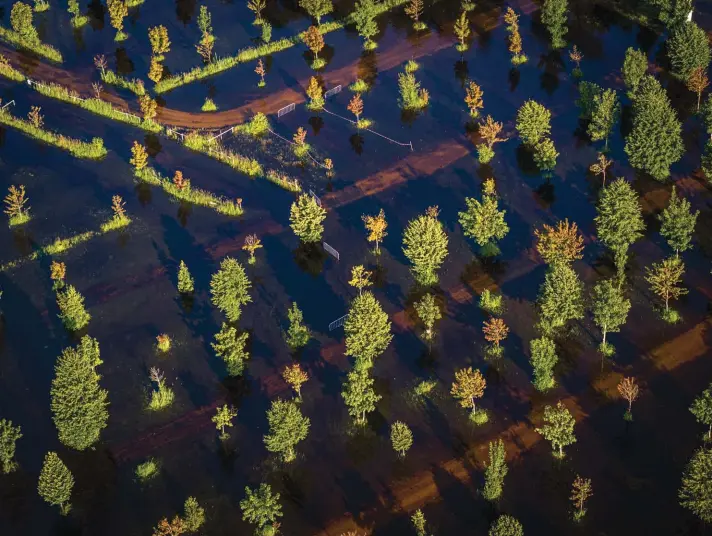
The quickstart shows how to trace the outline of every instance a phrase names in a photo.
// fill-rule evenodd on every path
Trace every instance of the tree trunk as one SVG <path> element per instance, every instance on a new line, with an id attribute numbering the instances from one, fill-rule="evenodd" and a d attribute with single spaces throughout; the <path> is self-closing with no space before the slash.
<path id="1" fill-rule="evenodd" d="M 665 307 L 667 313 L 669 309 L 668 305 L 669 303 L 669 296 L 666 296 L 665 301 Z"/>
<path id="2" fill-rule="evenodd" d="M 563 457 L 563 448 L 561 444 L 559 444 L 559 449 L 560 457 Z"/>
<path id="3" fill-rule="evenodd" d="M 602 342 L 605 347 L 606 341 L 607 331 L 604 325 L 603 332 L 603 338 Z"/>

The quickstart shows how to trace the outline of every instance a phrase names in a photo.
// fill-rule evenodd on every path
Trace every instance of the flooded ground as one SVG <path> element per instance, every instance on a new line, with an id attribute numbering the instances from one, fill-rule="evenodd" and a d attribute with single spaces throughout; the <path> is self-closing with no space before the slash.
<path id="1" fill-rule="evenodd" d="M 21 85 L 0 81 L 2 101 L 15 100 L 14 114 L 24 115 L 31 105 L 41 106 L 48 127 L 81 139 L 102 136 L 110 153 L 102 162 L 81 161 L 6 128 L 0 134 L 1 189 L 20 182 L 27 187 L 34 218 L 23 230 L 0 229 L 0 263 L 10 261 L 55 238 L 95 228 L 108 217 L 112 194 L 121 195 L 134 222 L 125 233 L 102 235 L 64 254 L 69 280 L 85 297 L 92 319 L 87 331 L 101 343 L 103 386 L 109 391 L 111 420 L 95 450 L 78 454 L 59 444 L 48 404 L 55 357 L 74 341 L 59 322 L 46 258 L 0 275 L 4 324 L 0 330 L 0 415 L 22 426 L 17 473 L 0 477 L 0 535 L 70 534 L 119 536 L 148 535 L 161 517 L 177 514 L 190 494 L 206 508 L 208 520 L 200 534 L 229 535 L 251 533 L 238 508 L 246 486 L 268 481 L 283 497 L 282 533 L 337 535 L 356 529 L 375 535 L 412 535 L 409 514 L 422 507 L 435 535 L 484 534 L 499 511 L 518 517 L 528 534 L 705 534 L 704 527 L 676 502 L 680 475 L 703 432 L 686 408 L 712 378 L 709 325 L 711 195 L 698 170 L 704 135 L 691 93 L 671 80 L 668 93 L 684 122 L 686 155 L 673 169 L 672 180 L 700 213 L 694 249 L 684 253 L 688 294 L 677 305 L 685 321 L 671 327 L 658 317 L 643 269 L 669 253 L 654 216 L 667 204 L 672 185 L 637 176 L 627 164 L 620 130 L 610 140 L 615 175 L 629 178 L 642 199 L 647 227 L 644 238 L 634 245 L 629 270 L 632 311 L 622 333 L 610 335 L 619 354 L 602 368 L 596 349 L 600 334 L 588 318 L 562 346 L 558 389 L 543 396 L 530 386 L 529 340 L 536 335 L 534 302 L 546 269 L 534 250 L 534 229 L 566 217 L 577 222 L 586 239 L 585 257 L 574 266 L 588 287 L 614 269 L 595 237 L 595 205 L 600 182 L 587 172 L 597 150 L 580 132 L 576 88 L 567 54 L 551 52 L 534 3 L 517 4 L 528 63 L 512 71 L 498 4 L 481 4 L 474 13 L 472 48 L 462 56 L 455 50 L 452 24 L 458 9 L 455 2 L 438 2 L 426 16 L 430 30 L 415 36 L 402 12 L 381 18 L 377 52 L 365 55 L 352 28 L 327 34 L 329 65 L 322 74 L 328 88 L 366 77 L 375 85 L 364 97 L 364 115 L 374 120 L 373 129 L 412 148 L 393 144 L 326 113 L 315 115 L 301 106 L 281 119 L 270 115 L 274 130 L 286 138 L 303 125 L 317 157 L 334 160 L 336 178 L 291 166 L 288 171 L 314 190 L 328 209 L 324 240 L 340 251 L 340 262 L 326 256 L 306 259 L 288 223 L 294 195 L 264 180 L 253 180 L 179 144 L 44 97 Z M 90 3 L 91 26 L 74 33 L 59 5 L 36 17 L 43 39 L 61 49 L 66 59 L 61 68 L 80 91 L 98 77 L 90 62 L 101 52 L 126 76 L 145 78 L 149 52 L 146 28 L 165 23 L 173 44 L 165 62 L 171 73 L 197 66 L 197 2 L 181 1 L 133 8 L 126 24 L 130 39 L 117 48 L 101 4 Z M 268 58 L 267 88 L 258 89 L 252 63 L 162 94 L 165 121 L 189 126 L 206 96 L 213 95 L 223 115 L 207 118 L 209 128 L 231 127 L 260 109 L 273 115 L 283 102 L 300 102 L 311 72 L 301 45 Z M 348 285 L 350 268 L 358 263 L 377 270 L 376 295 L 393 321 L 394 341 L 375 366 L 376 388 L 383 397 L 364 431 L 354 432 L 339 393 L 350 363 L 343 354 L 343 330 L 328 331 L 329 323 L 345 314 L 356 291 Z M 264 241 L 256 264 L 246 268 L 255 287 L 239 325 L 250 332 L 252 358 L 245 379 L 231 382 L 209 344 L 223 317 L 210 305 L 209 278 L 226 254 L 247 260 L 241 244 L 253 232 Z M 406 222 L 436 203 L 451 241 L 437 290 L 447 307 L 431 352 L 413 329 L 412 302 L 419 296 L 400 246 Z M 621 90 L 620 67 L 628 46 L 642 47 L 652 61 L 661 57 L 663 38 L 600 7 L 572 5 L 569 38 L 582 50 L 584 79 Z M 296 358 L 313 378 L 304 386 L 303 412 L 312 419 L 309 437 L 298 446 L 298 460 L 286 467 L 267 453 L 262 442 L 270 400 L 291 395 L 278 372 Z M 133 139 L 149 145 L 156 169 L 167 175 L 179 168 L 197 186 L 244 201 L 245 216 L 232 220 L 205 208 L 175 203 L 160 189 L 135 185 L 128 160 Z M 488 176 L 496 179 L 510 229 L 497 264 L 480 262 L 456 217 Z M 561 155 L 553 178 L 547 184 L 522 155 L 514 126 L 517 108 L 530 97 L 552 110 L 552 136 Z M 510 140 L 498 145 L 491 167 L 478 165 L 463 98 L 468 76 L 484 88 L 484 112 L 503 122 Z M 76 477 L 72 514 L 64 519 L 36 494 L 37 477 L 46 451 L 56 449 Z M 485 361 L 477 295 L 485 288 L 500 289 L 506 297 L 509 332 L 502 361 Z M 209 2 L 220 56 L 250 45 L 259 33 L 243 3 Z M 456 369 L 472 365 L 484 371 L 489 384 L 482 402 L 493 416 L 489 424 L 475 428 L 448 394 Z M 544 406 L 563 399 L 577 418 L 577 439 L 562 463 L 551 457 L 549 445 L 534 431 Z M 510 465 L 502 500 L 493 507 L 480 496 L 488 440 L 504 438 Z M 422 64 L 416 75 L 431 95 L 431 107 L 415 118 L 403 117 L 398 105 L 397 75 L 410 57 Z M 290 302 L 297 301 L 316 338 L 296 357 L 282 340 Z M 309 23 L 292 2 L 273 2 L 267 12 L 276 39 L 306 28 Z M 148 369 L 159 366 L 178 397 L 165 413 L 147 413 Z M 360 216 L 385 210 L 390 227 L 379 260 L 371 256 Z M 594 492 L 582 524 L 572 522 L 568 497 L 576 473 L 592 479 Z M 216 406 L 228 402 L 240 410 L 228 447 L 221 446 L 211 419 Z M 643 389 L 628 424 L 615 388 L 622 375 L 638 377 Z M 391 450 L 387 429 L 394 420 L 406 421 L 416 440 L 405 461 Z M 177 296 L 174 280 L 179 260 L 186 261 L 196 280 L 196 300 L 188 310 Z M 134 467 L 151 455 L 161 461 L 161 476 L 145 486 L 135 480 Z M 425 404 L 414 404 L 407 392 L 426 377 L 439 380 L 437 394 Z M 167 356 L 157 356 L 152 345 L 160 332 L 169 333 L 176 343 Z M 348 118 L 346 88 L 327 102 L 327 110 Z M 276 138 L 257 158 L 264 162 L 288 153 Z M 701 23 L 710 31 L 710 2 L 698 2 Z M 25 59 L 21 66 L 41 74 L 37 60 Z M 245 150 L 239 140 L 227 139 L 228 147 Z M 130 93 L 117 94 L 136 110 Z"/>

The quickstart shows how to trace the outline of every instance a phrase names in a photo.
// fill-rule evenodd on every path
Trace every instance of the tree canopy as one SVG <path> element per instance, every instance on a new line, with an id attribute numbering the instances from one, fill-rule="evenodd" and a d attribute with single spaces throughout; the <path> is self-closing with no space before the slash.
<path id="1" fill-rule="evenodd" d="M 252 299 L 249 294 L 251 284 L 242 266 L 236 259 L 227 256 L 221 263 L 218 271 L 213 275 L 210 283 L 212 298 L 212 303 L 225 314 L 229 321 L 234 322 L 239 320 L 242 310 L 242 306 L 252 301 Z"/>
<path id="2" fill-rule="evenodd" d="M 425 213 L 410 221 L 404 233 L 403 242 L 403 252 L 412 264 L 412 270 L 417 282 L 423 285 L 432 285 L 438 282 L 437 271 L 447 255 L 448 238 L 441 223 L 437 218 L 438 214 L 437 207 L 430 207 Z"/>
<path id="3" fill-rule="evenodd" d="M 392 340 L 391 323 L 375 296 L 369 291 L 365 291 L 354 299 L 344 325 L 346 337 L 346 355 L 353 357 L 363 366 L 369 368 L 373 363 L 374 359 L 383 353 Z"/>

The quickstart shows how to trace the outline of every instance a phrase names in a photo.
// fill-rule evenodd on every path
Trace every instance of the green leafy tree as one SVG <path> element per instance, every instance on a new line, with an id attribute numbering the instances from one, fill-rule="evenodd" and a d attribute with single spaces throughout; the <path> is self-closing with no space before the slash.
<path id="1" fill-rule="evenodd" d="M 459 43 L 457 46 L 457 50 L 461 52 L 466 51 L 469 47 L 466 41 L 469 36 L 471 32 L 469 20 L 467 16 L 467 12 L 463 10 L 459 18 L 455 21 L 454 30 L 455 35 L 458 37 Z"/>
<path id="2" fill-rule="evenodd" d="M 556 383 L 553 374 L 553 370 L 558 360 L 555 343 L 551 338 L 544 336 L 540 338 L 530 340 L 530 361 L 533 367 L 534 377 L 533 383 L 536 389 L 543 392 L 548 390 L 554 387 Z"/>
<path id="3" fill-rule="evenodd" d="M 668 30 L 673 30 L 686 23 L 688 15 L 693 9 L 692 0 L 646 0 L 643 5 L 648 4 L 661 22 L 665 24 Z"/>
<path id="4" fill-rule="evenodd" d="M 60 507 L 60 511 L 63 515 L 67 515 L 71 508 L 70 500 L 72 491 L 74 484 L 74 478 L 69 470 L 55 452 L 48 452 L 45 457 L 42 469 L 40 473 L 38 485 L 38 493 L 45 501 L 51 505 Z"/>
<path id="5" fill-rule="evenodd" d="M 355 11 L 350 15 L 360 36 L 364 38 L 364 49 L 369 50 L 376 48 L 376 44 L 372 39 L 378 32 L 378 26 L 375 19 L 376 15 L 376 7 L 373 0 L 358 0 L 355 5 Z"/>
<path id="6" fill-rule="evenodd" d="M 627 89 L 627 94 L 631 99 L 635 94 L 640 81 L 646 73 L 648 68 L 648 62 L 647 55 L 638 49 L 630 47 L 626 50 L 625 58 L 622 69 L 622 74 L 623 80 Z"/>
<path id="7" fill-rule="evenodd" d="M 642 79 L 637 91 L 633 109 L 633 127 L 626 139 L 625 151 L 629 158 L 631 165 L 637 169 L 648 173 L 657 180 L 662 181 L 669 176 L 671 165 L 681 159 L 684 152 L 684 146 L 681 134 L 681 124 L 664 90 L 650 81 L 650 76 Z"/>
<path id="8" fill-rule="evenodd" d="M 224 428 L 234 426 L 232 420 L 237 416 L 238 412 L 236 408 L 235 408 L 226 404 L 217 408 L 216 413 L 212 418 L 212 422 L 215 423 L 217 429 L 220 430 L 220 435 L 221 439 L 227 439 L 229 435 Z"/>
<path id="9" fill-rule="evenodd" d="M 712 384 L 697 397 L 695 399 L 690 407 L 691 412 L 699 423 L 709 427 L 706 436 L 707 441 L 712 441 Z"/>
<path id="10" fill-rule="evenodd" d="M 264 436 L 264 441 L 268 451 L 280 454 L 284 462 L 290 462 L 296 459 L 295 446 L 307 437 L 310 425 L 310 419 L 302 414 L 298 405 L 293 401 L 278 400 L 273 401 L 271 407 L 266 414 L 269 425 L 270 433 Z"/>
<path id="11" fill-rule="evenodd" d="M 94 445 L 99 439 L 101 431 L 107 426 L 108 415 L 108 392 L 99 386 L 100 375 L 96 371 L 96 367 L 102 364 L 98 341 L 86 335 L 80 341 L 76 348 L 72 347 L 66 348 L 59 357 L 55 366 L 55 375 L 50 390 L 53 419 L 59 433 L 59 438 L 62 443 L 74 449 L 82 451 Z"/>
<path id="12" fill-rule="evenodd" d="M 333 12 L 333 5 L 331 0 L 300 0 L 299 4 L 309 15 L 317 20 L 317 24 L 320 24 L 321 17 Z"/>
<path id="13" fill-rule="evenodd" d="M 618 120 L 620 112 L 620 105 L 618 101 L 617 92 L 611 89 L 606 89 L 601 96 L 594 97 L 594 109 L 591 121 L 588 128 L 588 133 L 593 141 L 605 140 L 605 148 L 608 149 L 608 139 L 612 132 L 614 127 Z"/>
<path id="14" fill-rule="evenodd" d="M 523 528 L 520 522 L 512 516 L 506 515 L 500 515 L 490 528 L 489 532 L 489 536 L 523 536 Z"/>
<path id="15" fill-rule="evenodd" d="M 596 106 L 596 99 L 601 97 L 604 91 L 602 87 L 594 82 L 583 81 L 578 84 L 578 88 L 580 97 L 576 102 L 577 107 L 581 109 L 579 116 L 582 119 L 590 121 L 592 119 Z"/>
<path id="16" fill-rule="evenodd" d="M 544 138 L 550 136 L 551 128 L 550 122 L 551 118 L 551 112 L 542 105 L 535 101 L 531 100 L 527 100 L 519 109 L 517 114 L 516 127 L 518 133 L 524 144 L 533 148 Z"/>
<path id="17" fill-rule="evenodd" d="M 362 425 L 366 424 L 366 414 L 374 411 L 376 404 L 382 397 L 375 392 L 373 388 L 375 382 L 369 375 L 368 369 L 364 368 L 357 368 L 349 372 L 341 394 L 348 408 L 349 415 L 355 419 L 358 425 Z"/>
<path id="18" fill-rule="evenodd" d="M 559 263 L 552 266 L 545 276 L 545 280 L 540 288 L 538 302 L 540 313 L 540 324 L 546 333 L 565 326 L 568 321 L 582 319 L 584 316 L 583 285 L 573 268 L 563 263 Z"/>
<path id="19" fill-rule="evenodd" d="M 544 0 L 541 12 L 541 21 L 546 27 L 551 37 L 551 41 L 553 49 L 563 48 L 566 44 L 564 37 L 568 31 L 567 27 L 568 11 L 568 0 Z"/>
<path id="20" fill-rule="evenodd" d="M 495 501 L 502 495 L 504 479 L 508 471 L 504 443 L 500 438 L 496 441 L 490 442 L 488 448 L 489 462 L 485 470 L 485 483 L 483 491 L 483 496 L 488 500 Z"/>
<path id="21" fill-rule="evenodd" d="M 701 28 L 694 22 L 690 21 L 682 25 L 674 31 L 667 43 L 667 47 L 668 55 L 672 68 L 673 75 L 684 81 L 688 79 L 693 70 L 700 68 L 707 69 L 711 58 L 710 47 L 706 31 Z"/>
<path id="22" fill-rule="evenodd" d="M 673 322 L 677 320 L 677 316 L 670 314 L 669 303 L 670 299 L 677 299 L 688 292 L 685 288 L 680 286 L 684 272 L 684 265 L 679 257 L 673 257 L 653 264 L 652 268 L 646 268 L 646 280 L 650 285 L 653 292 L 663 299 L 665 304 L 664 316 L 668 321 Z"/>
<path id="23" fill-rule="evenodd" d="M 680 504 L 691 511 L 706 523 L 712 522 L 712 449 L 700 448 L 694 453 L 685 470 L 682 479 L 682 483 L 679 493 Z"/>
<path id="24" fill-rule="evenodd" d="M 202 508 L 194 497 L 188 497 L 184 504 L 184 509 L 183 522 L 188 532 L 195 532 L 205 523 L 205 510 Z"/>
<path id="25" fill-rule="evenodd" d="M 426 525 L 426 519 L 421 509 L 417 509 L 411 517 L 411 522 L 415 530 L 416 536 L 428 536 Z"/>
<path id="26" fill-rule="evenodd" d="M 2 465 L 2 471 L 6 474 L 13 472 L 18 466 L 17 462 L 14 460 L 16 448 L 16 442 L 23 437 L 20 426 L 14 427 L 12 421 L 4 419 L 0 419 L 0 462 Z"/>
<path id="27" fill-rule="evenodd" d="M 110 18 L 111 26 L 115 28 L 117 32 L 115 37 L 115 41 L 124 41 L 128 36 L 123 32 L 124 22 L 124 18 L 128 16 L 128 8 L 124 0 L 106 0 Z"/>
<path id="28" fill-rule="evenodd" d="M 298 307 L 297 303 L 293 302 L 291 307 L 287 313 L 290 324 L 287 333 L 287 344 L 293 349 L 297 349 L 306 346 L 311 336 L 309 329 L 303 324 L 303 313 Z"/>
<path id="29" fill-rule="evenodd" d="M 686 199 L 677 195 L 676 187 L 673 186 L 669 204 L 663 211 L 659 217 L 661 224 L 661 233 L 672 249 L 674 249 L 677 255 L 691 248 L 691 241 L 697 219 L 699 215 L 699 211 L 692 212 L 690 202 Z"/>
<path id="30" fill-rule="evenodd" d="M 429 207 L 426 213 L 410 221 L 404 233 L 403 242 L 403 252 L 412 264 L 412 271 L 417 282 L 423 285 L 432 285 L 438 282 L 437 271 L 444 261 L 447 254 L 448 239 L 442 224 L 438 219 L 438 207 Z"/>
<path id="31" fill-rule="evenodd" d="M 213 275 L 210 283 L 212 298 L 212 303 L 225 314 L 229 321 L 234 322 L 238 321 L 241 315 L 242 306 L 252 301 L 252 299 L 249 294 L 251 283 L 247 277 L 244 269 L 238 261 L 231 257 L 227 257 L 221 261 L 219 270 Z"/>
<path id="32" fill-rule="evenodd" d="M 560 400 L 555 407 L 549 406 L 545 406 L 543 416 L 545 423 L 541 428 L 535 430 L 552 443 L 555 455 L 560 458 L 564 457 L 563 447 L 567 446 L 576 442 L 576 438 L 574 434 L 575 419 L 563 403 Z"/>
<path id="33" fill-rule="evenodd" d="M 397 421 L 391 425 L 390 433 L 390 437 L 393 449 L 403 458 L 407 452 L 411 447 L 413 442 L 413 435 L 409 427 L 404 423 L 400 421 Z"/>
<path id="34" fill-rule="evenodd" d="M 622 282 L 629 247 L 642 236 L 645 226 L 642 216 L 642 210 L 637 195 L 628 182 L 622 178 L 618 178 L 603 188 L 597 209 L 598 214 L 595 219 L 598 239 L 613 252 L 614 257 L 620 280 Z"/>
<path id="35" fill-rule="evenodd" d="M 31 6 L 19 1 L 12 5 L 10 17 L 11 27 L 22 39 L 31 44 L 39 42 L 39 38 L 36 30 L 33 24 L 33 12 Z"/>
<path id="36" fill-rule="evenodd" d="M 243 374 L 249 354 L 246 348 L 248 337 L 247 331 L 239 335 L 236 328 L 223 322 L 220 330 L 215 336 L 215 341 L 211 344 L 217 356 L 223 359 L 227 368 L 228 374 L 235 377 Z"/>
<path id="37" fill-rule="evenodd" d="M 191 294 L 194 290 L 194 280 L 190 273 L 188 267 L 182 259 L 179 265 L 179 269 L 177 279 L 177 286 L 179 293 L 184 294 Z"/>
<path id="38" fill-rule="evenodd" d="M 602 340 L 601 347 L 602 353 L 606 354 L 610 353 L 609 347 L 606 338 L 608 332 L 619 332 L 621 327 L 625 324 L 631 305 L 630 300 L 626 298 L 621 288 L 610 279 L 606 279 L 598 282 L 593 288 L 592 305 L 592 310 L 594 321 L 602 332 Z"/>
<path id="39" fill-rule="evenodd" d="M 91 316 L 86 310 L 84 306 L 84 297 L 71 285 L 67 285 L 56 293 L 57 303 L 60 312 L 59 317 L 67 329 L 71 331 L 77 331 L 82 329 L 89 323 Z"/>
<path id="40" fill-rule="evenodd" d="M 378 301 L 369 290 L 354 298 L 344 324 L 346 339 L 346 355 L 354 357 L 360 365 L 369 368 L 373 365 L 374 359 L 383 353 L 392 340 L 391 323 Z"/>
<path id="41" fill-rule="evenodd" d="M 211 14 L 208 9 L 206 5 L 201 5 L 199 10 L 199 14 L 197 20 L 197 24 L 200 31 L 202 35 L 207 36 L 212 36 L 213 32 L 212 23 L 212 19 Z"/>
<path id="42" fill-rule="evenodd" d="M 555 169 L 557 159 L 559 155 L 556 149 L 553 141 L 549 138 L 544 138 L 537 143 L 534 147 L 534 161 L 540 171 L 548 175 Z"/>
<path id="43" fill-rule="evenodd" d="M 323 233 L 323 222 L 326 217 L 326 210 L 321 207 L 313 197 L 307 194 L 303 194 L 291 205 L 290 216 L 290 224 L 295 234 L 303 243 L 311 243 L 320 241 Z"/>
<path id="44" fill-rule="evenodd" d="M 274 536 L 277 532 L 277 519 L 283 516 L 281 504 L 279 503 L 280 493 L 272 493 L 271 487 L 267 484 L 261 483 L 259 488 L 253 490 L 248 487 L 245 488 L 246 497 L 240 502 L 240 506 L 244 520 L 257 526 L 255 533 L 264 536 Z"/>
<path id="45" fill-rule="evenodd" d="M 442 315 L 441 311 L 434 296 L 428 292 L 418 301 L 414 303 L 415 310 L 419 318 L 425 327 L 423 338 L 428 341 L 432 341 L 434 334 L 434 329 L 435 322 L 441 319 Z"/>
<path id="46" fill-rule="evenodd" d="M 467 206 L 466 211 L 458 213 L 460 225 L 462 226 L 464 235 L 473 239 L 483 250 L 483 255 L 496 255 L 500 251 L 495 242 L 502 239 L 509 233 L 509 228 L 505 220 L 506 211 L 499 209 L 497 196 L 494 187 L 494 182 L 491 178 L 485 184 L 481 201 L 470 197 L 464 198 Z"/>

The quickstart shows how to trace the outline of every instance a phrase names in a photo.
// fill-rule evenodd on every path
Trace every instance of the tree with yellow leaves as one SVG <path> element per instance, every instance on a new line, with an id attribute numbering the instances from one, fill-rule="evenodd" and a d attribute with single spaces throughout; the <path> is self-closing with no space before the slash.
<path id="1" fill-rule="evenodd" d="M 559 263 L 570 264 L 574 261 L 582 258 L 583 244 L 583 238 L 579 232 L 576 222 L 569 223 L 568 218 L 563 221 L 559 221 L 555 227 L 544 224 L 543 230 L 535 229 L 535 235 L 537 239 L 537 250 L 546 263 L 552 265 Z"/>
<path id="2" fill-rule="evenodd" d="M 387 223 L 384 210 L 382 208 L 376 216 L 366 215 L 362 215 L 362 220 L 369 234 L 366 241 L 375 242 L 374 254 L 379 256 L 380 252 L 379 245 L 388 234 L 386 231 L 387 227 Z"/>
<path id="3" fill-rule="evenodd" d="M 470 79 L 466 88 L 465 102 L 469 110 L 470 115 L 472 118 L 476 118 L 480 115 L 478 110 L 483 108 L 483 92 L 480 86 Z"/>
<path id="4" fill-rule="evenodd" d="M 361 295 L 364 288 L 372 285 L 370 278 L 372 273 L 365 269 L 363 265 L 357 265 L 352 268 L 351 275 L 351 279 L 348 283 L 359 290 L 359 295 Z"/>
<path id="5" fill-rule="evenodd" d="M 309 378 L 308 373 L 302 369 L 299 363 L 294 363 L 294 364 L 286 366 L 281 373 L 282 377 L 285 381 L 296 393 L 299 400 L 301 400 L 301 387 Z"/>
<path id="6" fill-rule="evenodd" d="M 260 240 L 256 234 L 250 234 L 245 237 L 244 243 L 242 249 L 248 252 L 250 256 L 248 262 L 249 264 L 253 264 L 256 262 L 255 255 L 256 250 L 262 248 L 262 244 Z"/>
<path id="7" fill-rule="evenodd" d="M 456 371 L 454 381 L 451 388 L 451 394 L 460 401 L 461 406 L 467 408 L 471 408 L 471 413 L 470 418 L 478 424 L 482 424 L 488 420 L 487 414 L 484 410 L 477 413 L 476 404 L 476 400 L 483 396 L 486 385 L 486 381 L 479 370 L 468 367 Z"/>

